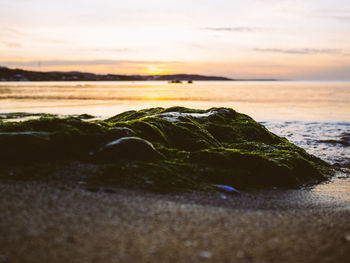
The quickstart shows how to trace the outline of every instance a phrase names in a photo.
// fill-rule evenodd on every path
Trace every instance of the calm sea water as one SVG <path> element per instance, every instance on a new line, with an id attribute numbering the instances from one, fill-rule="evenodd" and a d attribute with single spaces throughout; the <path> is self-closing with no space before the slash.
<path id="1" fill-rule="evenodd" d="M 0 113 L 9 112 L 45 112 L 65 115 L 87 113 L 103 118 L 112 116 L 126 110 L 153 107 L 166 107 L 180 105 L 194 108 L 229 107 L 249 115 L 277 134 L 287 137 L 289 140 L 310 152 L 332 163 L 336 163 L 343 167 L 350 167 L 350 82 L 222 82 L 204 81 L 191 84 L 169 84 L 165 82 L 11 82 L 0 82 Z"/>

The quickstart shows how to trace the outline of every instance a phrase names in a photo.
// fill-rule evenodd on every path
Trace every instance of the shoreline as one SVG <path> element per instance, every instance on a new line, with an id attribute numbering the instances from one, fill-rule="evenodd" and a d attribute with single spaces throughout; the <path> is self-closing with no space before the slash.
<path id="1" fill-rule="evenodd" d="M 349 262 L 350 233 L 349 210 L 350 193 L 346 191 L 339 191 L 339 185 L 350 182 L 348 178 L 320 185 L 312 189 L 286 190 L 270 190 L 243 192 L 237 196 L 215 192 L 196 192 L 164 195 L 135 190 L 108 187 L 87 191 L 82 185 L 69 183 L 43 182 L 0 182 L 0 226 L 0 262 L 7 262 L 105 262 L 281 262 Z"/>

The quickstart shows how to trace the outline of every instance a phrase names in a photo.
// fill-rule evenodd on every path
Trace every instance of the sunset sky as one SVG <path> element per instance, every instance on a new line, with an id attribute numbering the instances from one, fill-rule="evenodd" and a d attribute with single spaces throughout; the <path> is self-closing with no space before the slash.
<path id="1" fill-rule="evenodd" d="M 122 0 L 68 0 L 0 0 L 0 65 L 4 66 L 46 71 L 57 70 L 67 71 L 74 70 L 102 73 L 141 74 L 193 73 L 209 75 L 218 75 L 236 78 L 261 78 L 350 80 L 350 0 L 247 0 L 243 1 L 223 0 Z"/>

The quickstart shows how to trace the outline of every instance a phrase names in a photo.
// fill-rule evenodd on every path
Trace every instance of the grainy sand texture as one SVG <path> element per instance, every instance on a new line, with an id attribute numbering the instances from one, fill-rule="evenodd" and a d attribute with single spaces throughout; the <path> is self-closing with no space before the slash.
<path id="1" fill-rule="evenodd" d="M 214 193 L 199 192 L 165 195 L 147 193 L 142 191 L 100 187 L 87 190 L 84 185 L 72 184 L 29 182 L 0 182 L 0 262 L 126 262 L 326 262 L 350 262 L 350 240 L 349 179 L 338 181 L 311 189 L 297 190 L 280 190 L 245 192 L 233 195 L 218 192 Z"/>

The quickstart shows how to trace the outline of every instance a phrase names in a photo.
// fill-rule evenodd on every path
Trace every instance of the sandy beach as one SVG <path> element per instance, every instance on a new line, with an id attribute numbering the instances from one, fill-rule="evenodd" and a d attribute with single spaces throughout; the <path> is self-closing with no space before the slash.
<path id="1" fill-rule="evenodd" d="M 161 195 L 142 191 L 99 187 L 91 188 L 78 183 L 34 182 L 0 182 L 0 262 L 349 262 L 350 258 L 350 193 L 346 191 L 350 179 L 338 179 L 334 182 L 318 186 L 312 189 L 255 191 L 232 195 L 218 192 L 211 193 L 201 192 Z"/>

